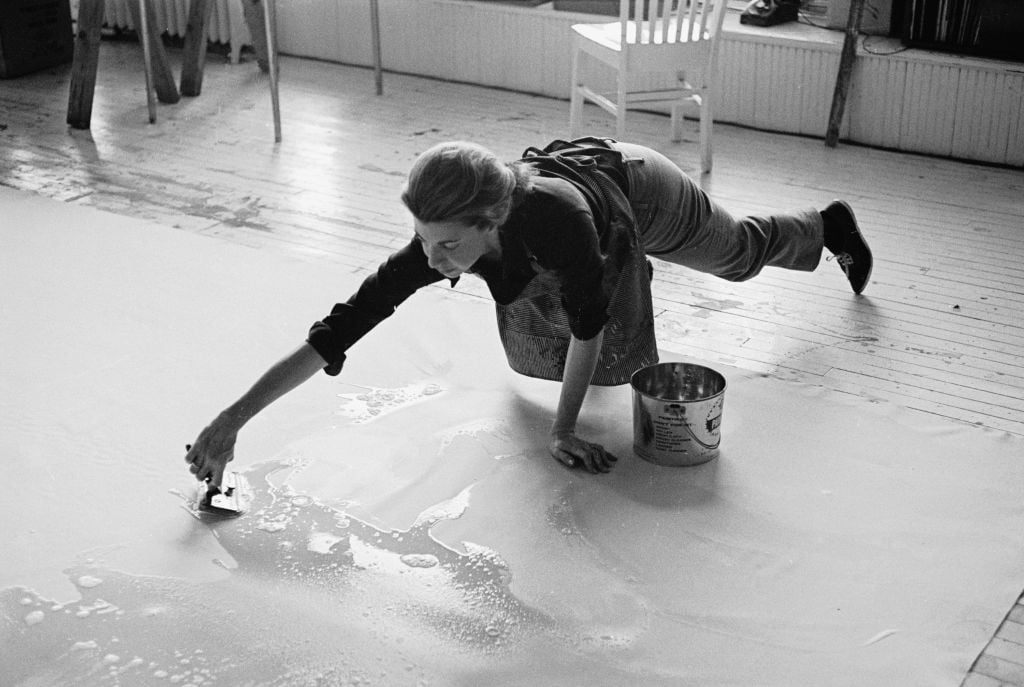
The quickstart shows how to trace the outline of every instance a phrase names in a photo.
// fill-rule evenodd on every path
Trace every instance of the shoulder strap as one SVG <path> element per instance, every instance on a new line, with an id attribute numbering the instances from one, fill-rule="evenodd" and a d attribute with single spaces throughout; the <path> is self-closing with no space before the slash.
<path id="1" fill-rule="evenodd" d="M 560 177 L 574 184 L 585 194 L 598 222 L 606 222 L 609 217 L 608 195 L 610 180 L 602 174 L 592 174 L 603 167 L 622 164 L 622 153 L 610 146 L 610 139 L 601 139 L 594 137 L 585 137 L 570 141 L 560 140 L 553 141 L 542 148 L 530 147 L 525 150 L 521 161 L 532 165 L 545 175 Z"/>

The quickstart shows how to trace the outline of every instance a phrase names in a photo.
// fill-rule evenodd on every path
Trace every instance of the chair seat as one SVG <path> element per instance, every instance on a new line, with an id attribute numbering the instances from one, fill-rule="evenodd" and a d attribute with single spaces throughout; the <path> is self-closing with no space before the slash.
<path id="1" fill-rule="evenodd" d="M 676 22 L 669 23 L 667 32 L 663 31 L 661 21 L 654 25 L 652 29 L 646 27 L 639 32 L 641 41 L 637 41 L 638 29 L 634 22 L 627 23 L 627 44 L 642 44 L 646 47 L 661 45 L 672 46 L 688 43 L 688 30 L 684 21 L 679 41 L 674 41 Z M 573 32 L 597 45 L 610 50 L 617 51 L 621 50 L 621 24 L 617 22 L 596 24 L 577 24 L 570 26 Z M 665 40 L 666 33 L 671 40 Z"/>

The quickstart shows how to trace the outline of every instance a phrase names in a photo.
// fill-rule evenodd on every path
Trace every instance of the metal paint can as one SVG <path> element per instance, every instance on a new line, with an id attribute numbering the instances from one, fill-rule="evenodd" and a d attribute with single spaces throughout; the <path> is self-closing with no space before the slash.
<path id="1" fill-rule="evenodd" d="M 633 392 L 634 450 L 637 455 L 652 463 L 667 466 L 692 466 L 707 462 L 719 455 L 720 431 L 726 381 L 722 374 L 705 366 L 688 363 L 661 363 L 640 369 L 633 374 L 630 381 Z"/>

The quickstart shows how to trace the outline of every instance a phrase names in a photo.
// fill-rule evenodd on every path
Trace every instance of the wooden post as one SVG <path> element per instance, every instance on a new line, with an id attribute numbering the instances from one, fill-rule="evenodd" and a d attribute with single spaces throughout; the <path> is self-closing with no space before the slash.
<path id="1" fill-rule="evenodd" d="M 202 86 L 203 74 L 207 49 L 207 29 L 213 8 L 213 0 L 192 0 L 187 23 L 183 49 L 180 88 L 181 95 L 193 97 L 200 95 Z"/>
<path id="2" fill-rule="evenodd" d="M 860 24 L 865 0 L 851 0 L 841 57 L 825 141 L 826 146 L 834 148 L 837 144 L 852 72 L 855 56 Z"/>
<path id="3" fill-rule="evenodd" d="M 90 127 L 91 115 L 97 72 L 102 25 L 104 20 L 104 0 L 80 0 L 74 43 L 74 49 L 69 94 L 67 122 L 71 127 L 78 129 L 86 129 Z"/>

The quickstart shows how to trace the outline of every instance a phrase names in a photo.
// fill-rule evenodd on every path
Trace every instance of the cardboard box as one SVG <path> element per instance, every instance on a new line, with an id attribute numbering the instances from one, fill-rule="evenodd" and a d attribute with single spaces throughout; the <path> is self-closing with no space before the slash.
<path id="1" fill-rule="evenodd" d="M 0 78 L 11 78 L 68 62 L 73 58 L 73 35 L 69 0 L 0 0 Z"/>

